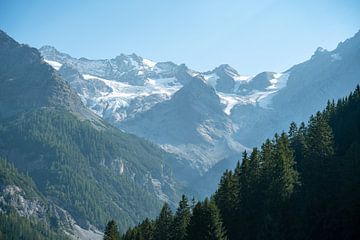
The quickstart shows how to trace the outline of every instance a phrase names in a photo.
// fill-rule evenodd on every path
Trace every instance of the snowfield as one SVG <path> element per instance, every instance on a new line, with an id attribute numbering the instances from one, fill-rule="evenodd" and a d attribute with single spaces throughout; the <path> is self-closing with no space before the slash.
<path id="1" fill-rule="evenodd" d="M 124 121 L 128 116 L 133 116 L 133 112 L 129 113 L 126 109 L 134 108 L 133 104 L 141 102 L 148 98 L 152 99 L 148 104 L 144 104 L 143 108 L 139 106 L 136 107 L 135 114 L 149 109 L 157 103 L 170 99 L 172 95 L 183 87 L 179 80 L 174 76 L 166 78 L 145 78 L 143 85 L 137 85 L 127 82 L 121 82 L 116 79 L 107 79 L 85 72 L 82 76 L 84 80 L 95 81 L 99 81 L 106 86 L 103 91 L 92 94 L 88 91 L 84 91 L 84 94 L 79 94 L 85 105 L 102 117 L 110 111 L 114 116 L 117 121 Z M 271 108 L 271 99 L 278 91 L 286 86 L 289 73 L 278 73 L 274 74 L 274 78 L 269 80 L 269 86 L 263 91 L 253 90 L 249 92 L 243 93 L 242 85 L 250 82 L 254 77 L 240 75 L 230 71 L 225 71 L 235 82 L 232 93 L 227 93 L 216 90 L 218 81 L 220 77 L 215 73 L 200 73 L 192 70 L 188 72 L 193 76 L 201 75 L 207 84 L 215 89 L 223 106 L 223 110 L 227 115 L 231 115 L 231 110 L 237 105 L 249 105 L 247 104 L 257 105 L 263 108 Z M 144 75 L 146 71 L 152 71 L 158 74 L 168 71 L 157 67 L 157 62 L 144 58 L 140 64 L 131 57 L 124 62 L 129 65 L 131 70 L 137 70 L 137 75 Z M 54 69 L 59 70 L 63 64 L 56 61 L 44 59 L 44 61 L 53 67 Z M 99 68 L 98 64 L 94 63 L 89 63 L 90 67 Z M 102 72 L 98 70 L 91 72 Z"/>

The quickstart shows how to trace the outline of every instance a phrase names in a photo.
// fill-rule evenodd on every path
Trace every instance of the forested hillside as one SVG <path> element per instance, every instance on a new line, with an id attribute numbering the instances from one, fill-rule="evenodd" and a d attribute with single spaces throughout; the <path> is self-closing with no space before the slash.
<path id="1" fill-rule="evenodd" d="M 347 97 L 336 102 L 328 102 L 326 109 L 311 116 L 307 124 L 301 123 L 299 127 L 295 123 L 291 123 L 289 132 L 275 135 L 273 139 L 264 141 L 260 149 L 254 148 L 250 154 L 244 152 L 241 163 L 232 171 L 226 171 L 221 178 L 218 189 L 212 197 L 201 202 L 191 203 L 184 196 L 174 215 L 166 203 L 159 216 L 154 220 L 147 219 L 134 228 L 130 229 L 118 239 L 128 240 L 143 239 L 192 239 L 196 240 L 207 239 L 308 239 L 360 239 L 360 130 L 360 89 L 358 85 L 354 92 Z M 109 224 L 107 229 L 113 229 L 117 226 Z M 105 239 L 117 239 L 109 237 L 105 234 Z"/>
<path id="2" fill-rule="evenodd" d="M 51 226 L 51 219 L 46 210 L 47 204 L 45 200 L 38 191 L 30 177 L 27 176 L 18 172 L 15 167 L 0 157 L 0 189 L 3 189 L 0 193 L 0 204 L 2 211 L 0 211 L 0 239 L 20 239 L 29 240 L 34 239 L 38 240 L 53 239 L 68 239 L 66 235 L 58 231 L 55 226 Z M 26 218 L 30 211 L 38 212 L 35 214 L 42 214 L 42 220 L 40 221 L 34 218 Z M 30 201 L 32 206 L 26 206 Z M 44 209 L 35 209 L 40 206 Z"/>
<path id="3" fill-rule="evenodd" d="M 74 216 L 77 221 L 85 219 L 96 225 L 110 218 L 122 219 L 121 225 L 130 225 L 137 217 L 155 210 L 159 204 L 156 196 L 149 194 L 151 186 L 144 185 L 140 187 L 136 182 L 141 182 L 145 171 L 149 170 L 153 172 L 161 171 L 161 152 L 150 148 L 146 142 L 122 133 L 116 130 L 106 129 L 98 130 L 94 129 L 90 122 L 82 122 L 70 113 L 60 109 L 45 109 L 25 114 L 0 122 L 0 153 L 10 159 L 18 169 L 29 174 L 40 191 L 46 196 L 57 201 Z M 142 197 L 148 199 L 143 202 Z M 135 179 L 130 178 L 132 173 Z"/>

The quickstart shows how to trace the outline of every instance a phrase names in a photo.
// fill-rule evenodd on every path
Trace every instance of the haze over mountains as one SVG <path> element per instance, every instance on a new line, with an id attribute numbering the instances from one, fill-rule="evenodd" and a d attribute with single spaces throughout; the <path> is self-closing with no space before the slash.
<path id="1" fill-rule="evenodd" d="M 233 169 L 242 152 L 261 143 L 276 132 L 286 131 L 290 121 L 306 121 L 311 114 L 325 107 L 328 99 L 337 99 L 346 95 L 360 83 L 360 33 L 338 45 L 335 50 L 329 51 L 319 48 L 309 60 L 281 73 L 263 72 L 253 76 L 243 76 L 226 63 L 206 72 L 199 72 L 171 62 L 154 62 L 136 55 L 120 55 L 112 59 L 96 60 L 74 58 L 49 46 L 45 46 L 38 50 L 17 42 L 0 30 L 0 164 L 3 170 L 0 181 L 0 209 L 8 214 L 12 208 L 21 216 L 33 217 L 46 225 L 49 231 L 60 234 L 64 232 L 71 237 L 84 239 L 101 237 L 99 230 L 108 219 L 117 219 L 122 231 L 147 217 L 154 217 L 164 201 L 174 205 L 183 193 L 201 198 L 208 195 L 214 191 L 221 175 L 226 168 Z"/>
<path id="2" fill-rule="evenodd" d="M 136 55 L 120 55 L 112 59 L 102 60 L 77 59 L 58 51 L 54 47 L 44 46 L 40 51 L 45 60 L 56 69 L 71 84 L 88 108 L 112 124 L 125 131 L 133 133 L 160 145 L 164 149 L 188 161 L 188 165 L 202 175 L 221 161 L 228 162 L 224 165 L 231 168 L 235 163 L 235 157 L 247 147 L 255 146 L 278 131 L 286 131 L 290 121 L 303 122 L 315 111 L 324 107 L 328 99 L 336 99 L 345 95 L 359 82 L 360 70 L 360 33 L 342 43 L 333 52 L 319 48 L 309 60 L 299 64 L 281 73 L 263 72 L 255 76 L 243 76 L 226 63 L 210 71 L 200 72 L 187 68 L 185 64 L 178 65 L 171 62 L 154 62 Z"/>

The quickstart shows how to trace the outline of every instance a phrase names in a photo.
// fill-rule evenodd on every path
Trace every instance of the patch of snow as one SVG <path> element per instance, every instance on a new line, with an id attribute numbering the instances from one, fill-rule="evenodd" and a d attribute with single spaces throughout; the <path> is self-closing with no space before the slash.
<path id="1" fill-rule="evenodd" d="M 258 105 L 263 108 L 270 108 L 272 98 L 278 91 L 286 86 L 289 75 L 289 73 L 278 73 L 274 75 L 274 78 L 270 80 L 271 86 L 267 87 L 265 91 L 253 91 L 248 94 L 244 95 L 237 95 L 236 93 L 228 94 L 230 93 L 217 92 L 221 102 L 225 105 L 224 112 L 228 115 L 230 115 L 232 110 L 234 106 L 239 105 L 245 105 L 249 104 Z M 236 86 L 235 87 L 235 93 L 236 91 Z"/>
<path id="2" fill-rule="evenodd" d="M 193 77 L 195 77 L 199 75 L 200 73 L 189 69 L 187 72 L 188 73 Z"/>
<path id="3" fill-rule="evenodd" d="M 154 96 L 160 101 L 167 100 L 177 91 L 182 87 L 175 77 L 169 78 L 152 79 L 148 78 L 144 81 L 144 85 L 133 85 L 126 83 L 113 80 L 109 80 L 88 74 L 83 74 L 83 78 L 87 81 L 100 81 L 108 87 L 100 90 L 95 93 L 84 91 L 80 96 L 87 107 L 93 110 L 97 114 L 103 117 L 106 114 L 110 113 L 116 121 L 123 121 L 127 116 L 127 110 L 131 105 L 133 101 L 143 99 L 147 97 Z M 150 107 L 158 102 L 154 102 L 152 103 L 148 103 L 146 107 Z"/>
<path id="4" fill-rule="evenodd" d="M 157 63 L 151 60 L 147 59 L 144 58 L 143 60 L 143 64 L 148 67 L 150 68 L 154 68 L 156 64 Z"/>
<path id="5" fill-rule="evenodd" d="M 95 76 L 88 74 L 84 74 L 82 75 L 85 80 L 97 79 L 100 80 L 107 80 L 96 76 Z"/>
<path id="6" fill-rule="evenodd" d="M 234 93 L 238 92 L 241 85 L 250 81 L 254 77 L 248 76 L 243 76 L 239 75 L 239 76 L 234 77 L 235 83 L 233 91 Z"/>
<path id="7" fill-rule="evenodd" d="M 222 102 L 225 106 L 224 111 L 227 115 L 230 115 L 233 107 L 238 104 L 244 103 L 244 99 L 242 97 L 238 96 L 235 94 L 231 94 L 221 93 L 219 92 L 217 93 L 220 98 L 221 104 Z"/>
<path id="8" fill-rule="evenodd" d="M 252 78 L 253 77 L 239 75 L 229 71 L 227 71 L 228 75 L 234 79 L 235 83 L 235 85 L 233 91 L 234 93 L 237 92 L 241 84 L 243 84 L 251 80 Z M 210 73 L 212 74 L 203 74 L 203 76 L 205 80 L 206 83 L 216 89 L 218 78 L 219 80 L 219 76 L 215 73 Z"/>
<path id="9" fill-rule="evenodd" d="M 289 75 L 288 73 L 276 73 L 275 75 L 274 73 L 274 78 L 270 80 L 271 85 L 265 89 L 270 90 L 278 90 L 286 86 Z"/>
<path id="10" fill-rule="evenodd" d="M 58 62 L 45 59 L 44 60 L 44 61 L 56 70 L 59 70 L 61 68 L 62 64 Z"/>
<path id="11" fill-rule="evenodd" d="M 134 69 L 139 69 L 139 65 L 138 62 L 133 59 L 134 58 L 130 56 L 129 60 L 130 58 L 130 62 Z"/>
<path id="12" fill-rule="evenodd" d="M 219 77 L 216 73 L 212 73 L 212 74 L 205 75 L 203 76 L 208 85 L 212 86 L 215 90 L 216 89 L 217 81 L 219 78 Z"/>
<path id="13" fill-rule="evenodd" d="M 246 82 L 250 81 L 252 78 L 251 76 L 246 76 L 238 75 L 233 77 L 235 81 Z"/>
<path id="14" fill-rule="evenodd" d="M 257 96 L 258 96 L 256 100 L 260 107 L 268 109 L 269 108 L 270 108 L 272 98 L 275 94 L 277 91 L 276 89 L 275 91 L 261 92 L 257 92 L 253 94 Z"/>

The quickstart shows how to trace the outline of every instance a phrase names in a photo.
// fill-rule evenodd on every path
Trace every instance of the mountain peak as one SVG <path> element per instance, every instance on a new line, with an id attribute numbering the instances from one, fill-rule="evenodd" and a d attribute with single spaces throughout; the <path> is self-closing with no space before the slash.
<path id="1" fill-rule="evenodd" d="M 71 56 L 65 53 L 61 52 L 54 47 L 49 45 L 44 45 L 38 50 L 45 59 L 48 60 L 60 62 L 64 59 L 71 58 Z"/>
<path id="2" fill-rule="evenodd" d="M 16 46 L 17 42 L 4 32 L 5 31 L 0 30 L 0 47 L 2 47 L 6 45 L 9 46 L 11 45 Z"/>
<path id="3" fill-rule="evenodd" d="M 80 110 L 83 106 L 79 97 L 70 88 L 67 82 L 50 66 L 44 62 L 38 50 L 22 44 L 18 43 L 3 32 L 0 32 L 0 72 L 2 73 L 0 79 L 0 114 L 6 116 L 12 115 L 22 111 L 44 107 L 63 107 L 67 109 L 75 111 Z"/>
<path id="4" fill-rule="evenodd" d="M 54 47 L 49 45 L 45 45 L 43 46 L 38 50 L 43 51 L 49 51 L 58 52 L 59 54 L 59 51 Z"/>
<path id="5" fill-rule="evenodd" d="M 213 70 L 213 72 L 222 74 L 226 74 L 231 76 L 235 76 L 240 74 L 232 67 L 228 64 L 222 64 L 220 65 Z"/>
<path id="6" fill-rule="evenodd" d="M 190 105 L 202 103 L 212 107 L 214 109 L 212 110 L 217 110 L 218 112 L 222 112 L 222 109 L 220 105 L 220 101 L 218 96 L 215 91 L 211 86 L 207 85 L 203 78 L 199 76 L 195 76 L 197 77 L 191 77 L 186 85 L 177 92 L 175 93 L 173 98 L 175 101 L 181 98 L 180 102 L 186 101 L 193 102 Z"/>
<path id="7" fill-rule="evenodd" d="M 325 54 L 323 53 L 328 53 L 328 50 L 322 47 L 318 47 L 314 53 L 314 55 Z"/>

